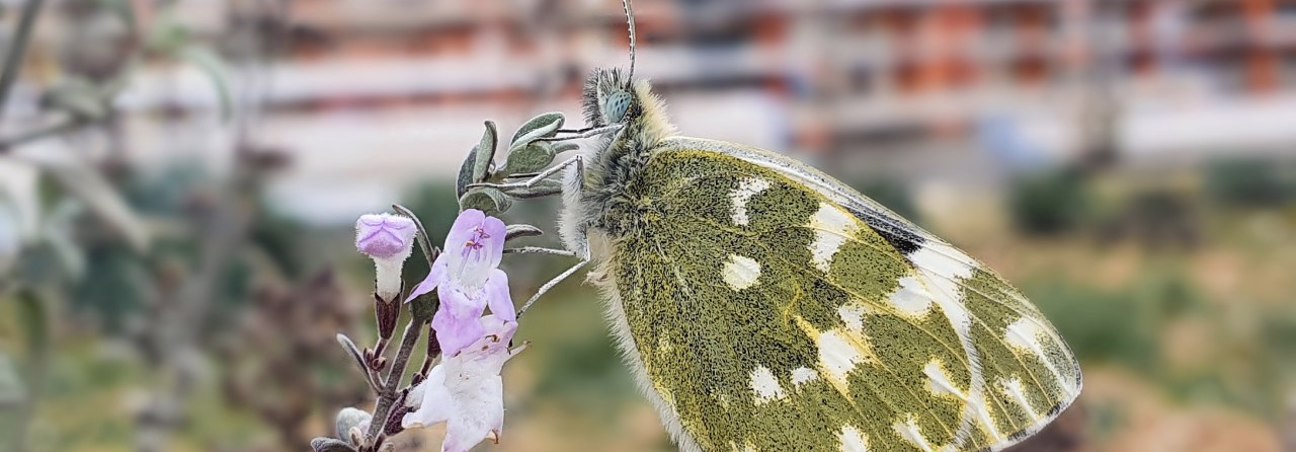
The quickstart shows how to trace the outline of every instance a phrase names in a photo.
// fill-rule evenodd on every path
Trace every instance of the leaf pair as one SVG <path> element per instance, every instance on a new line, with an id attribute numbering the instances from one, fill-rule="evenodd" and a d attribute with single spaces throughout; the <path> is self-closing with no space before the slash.
<path id="1" fill-rule="evenodd" d="M 557 154 L 575 149 L 575 143 L 555 144 L 544 139 L 555 137 L 564 122 L 564 117 L 559 113 L 545 113 L 531 119 L 518 129 L 510 142 L 503 168 L 495 169 L 494 158 L 498 143 L 496 125 L 491 121 L 486 121 L 484 134 L 480 142 L 468 155 L 461 167 L 456 186 L 461 209 L 478 209 L 490 215 L 497 215 L 509 209 L 514 198 L 531 198 L 555 194 L 561 192 L 561 183 L 555 180 L 546 180 L 529 187 L 518 187 L 503 189 L 494 187 L 470 186 L 493 180 L 498 181 L 510 178 L 529 177 L 551 165 Z"/>

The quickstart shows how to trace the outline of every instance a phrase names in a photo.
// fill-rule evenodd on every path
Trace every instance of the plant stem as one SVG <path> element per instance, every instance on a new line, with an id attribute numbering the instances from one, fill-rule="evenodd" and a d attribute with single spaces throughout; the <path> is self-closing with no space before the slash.
<path id="1" fill-rule="evenodd" d="M 367 433 L 368 438 L 372 440 L 380 435 L 388 417 L 398 396 L 397 389 L 402 379 L 411 354 L 421 334 L 422 326 L 425 321 L 421 319 L 415 319 L 408 323 L 404 331 L 400 348 L 390 371 L 384 383 L 384 387 L 379 396 L 373 415 L 373 420 Z"/>
<path id="2" fill-rule="evenodd" d="M 13 37 L 5 59 L 3 68 L 0 74 L 0 117 L 3 116 L 9 92 L 17 77 L 27 46 L 32 34 L 37 15 L 45 0 L 28 0 L 23 8 L 16 32 Z"/>
<path id="3" fill-rule="evenodd" d="M 4 153 L 16 146 L 32 141 L 52 136 L 54 136 L 77 129 L 88 124 L 86 121 L 75 119 L 68 119 L 43 128 L 21 133 L 11 137 L 0 139 L 0 154 Z"/>

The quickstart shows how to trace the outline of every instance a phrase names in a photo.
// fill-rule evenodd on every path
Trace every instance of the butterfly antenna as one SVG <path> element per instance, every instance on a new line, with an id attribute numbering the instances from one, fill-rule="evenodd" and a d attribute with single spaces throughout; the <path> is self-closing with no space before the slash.
<path id="1" fill-rule="evenodd" d="M 625 13 L 627 18 L 629 39 L 630 65 L 627 80 L 627 89 L 629 89 L 633 83 L 633 77 L 635 65 L 636 49 L 636 33 L 634 15 L 630 0 L 622 0 Z"/>

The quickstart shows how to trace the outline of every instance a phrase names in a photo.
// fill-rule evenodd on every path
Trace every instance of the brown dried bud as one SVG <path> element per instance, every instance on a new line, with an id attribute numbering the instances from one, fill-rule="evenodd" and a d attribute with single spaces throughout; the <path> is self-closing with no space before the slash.
<path id="1" fill-rule="evenodd" d="M 381 298 L 378 294 L 374 294 L 375 306 L 375 312 L 379 335 L 382 340 L 388 340 L 392 338 L 400 315 L 400 304 L 396 300 L 386 301 Z"/>

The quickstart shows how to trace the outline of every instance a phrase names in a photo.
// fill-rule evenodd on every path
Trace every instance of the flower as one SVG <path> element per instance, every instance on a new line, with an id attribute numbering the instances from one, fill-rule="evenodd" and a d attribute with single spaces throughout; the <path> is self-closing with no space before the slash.
<path id="1" fill-rule="evenodd" d="M 406 399 L 406 405 L 414 410 L 402 417 L 402 427 L 408 429 L 425 427 L 443 422 L 447 422 L 447 433 L 442 446 L 442 452 L 465 452 L 489 437 L 498 441 L 503 426 L 503 390 L 500 372 L 504 363 L 521 351 L 522 347 L 512 350 L 508 348 L 517 326 L 517 322 L 497 315 L 488 315 L 479 319 L 486 334 L 456 355 L 447 355 L 443 361 L 431 369 L 426 379 L 413 388 Z"/>
<path id="2" fill-rule="evenodd" d="M 404 262 L 411 254 L 415 236 L 417 229 L 413 220 L 407 217 L 383 213 L 362 215 L 356 222 L 356 248 L 374 260 L 376 268 L 376 293 L 384 300 L 393 301 L 401 290 L 401 272 Z"/>
<path id="3" fill-rule="evenodd" d="M 502 258 L 506 229 L 504 222 L 472 208 L 461 213 L 448 234 L 443 253 L 438 256 L 425 280 L 412 291 L 408 298 L 410 300 L 436 289 L 440 298 L 440 305 L 431 323 L 443 353 L 452 357 L 487 334 L 480 318 L 488 305 L 493 314 L 506 321 L 516 321 L 516 315 L 509 291 L 507 274 L 497 268 Z"/>

